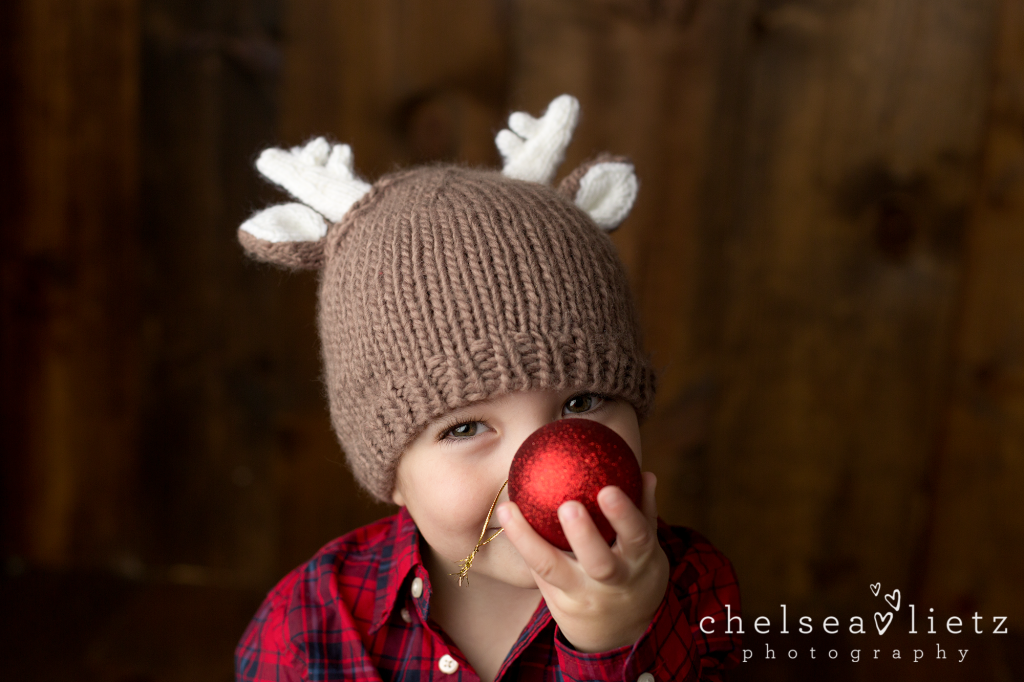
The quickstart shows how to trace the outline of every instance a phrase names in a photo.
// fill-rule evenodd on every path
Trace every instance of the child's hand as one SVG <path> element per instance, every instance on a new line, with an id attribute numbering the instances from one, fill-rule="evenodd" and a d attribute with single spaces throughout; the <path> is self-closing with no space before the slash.
<path id="1" fill-rule="evenodd" d="M 580 652 L 600 652 L 634 644 L 644 632 L 665 595 L 669 574 L 669 562 L 657 539 L 656 527 L 655 476 L 648 472 L 643 474 L 642 513 L 618 487 L 607 486 L 598 493 L 598 505 L 618 535 L 611 548 L 601 536 L 583 505 L 578 502 L 564 502 L 559 509 L 559 518 L 575 558 L 548 543 L 530 526 L 514 503 L 505 503 L 496 511 L 508 537 L 529 566 L 551 613 L 567 640 Z"/>

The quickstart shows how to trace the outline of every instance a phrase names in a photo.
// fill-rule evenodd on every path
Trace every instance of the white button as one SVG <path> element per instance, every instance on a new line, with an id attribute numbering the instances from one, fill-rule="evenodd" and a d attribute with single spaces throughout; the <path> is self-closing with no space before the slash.
<path id="1" fill-rule="evenodd" d="M 411 584 L 411 593 L 414 598 L 421 598 L 423 591 L 423 582 L 421 578 L 415 577 Z"/>
<path id="2" fill-rule="evenodd" d="M 411 623 L 412 621 L 410 613 L 407 608 L 402 608 L 400 611 L 401 619 L 406 623 Z"/>
<path id="3" fill-rule="evenodd" d="M 438 660 L 438 666 L 440 671 L 445 674 L 453 674 L 458 670 L 459 664 L 454 658 L 447 654 L 445 654 Z"/>
<path id="4" fill-rule="evenodd" d="M 650 673 L 644 672 L 637 678 L 637 682 L 655 682 L 654 676 Z"/>

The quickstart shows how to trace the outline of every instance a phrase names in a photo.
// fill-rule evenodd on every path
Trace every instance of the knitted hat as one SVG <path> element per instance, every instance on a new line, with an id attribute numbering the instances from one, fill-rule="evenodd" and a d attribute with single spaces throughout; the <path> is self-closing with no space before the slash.
<path id="1" fill-rule="evenodd" d="M 240 243 L 257 259 L 285 266 L 320 269 L 319 324 L 332 422 L 358 482 L 379 499 L 390 502 L 399 455 L 428 423 L 454 409 L 512 391 L 574 388 L 617 396 L 631 403 L 642 417 L 649 409 L 654 391 L 652 372 L 640 343 L 637 317 L 623 269 L 607 234 L 627 215 L 638 188 L 631 164 L 608 157 L 583 165 L 554 189 L 546 184 L 559 164 L 578 115 L 578 104 L 569 96 L 554 100 L 541 120 L 517 112 L 497 141 L 507 161 L 503 172 L 444 165 L 411 168 L 383 177 L 371 186 L 354 178 L 350 148 L 317 139 L 300 149 L 264 151 L 257 164 L 260 171 L 306 203 L 274 206 L 250 218 L 239 230 Z"/>

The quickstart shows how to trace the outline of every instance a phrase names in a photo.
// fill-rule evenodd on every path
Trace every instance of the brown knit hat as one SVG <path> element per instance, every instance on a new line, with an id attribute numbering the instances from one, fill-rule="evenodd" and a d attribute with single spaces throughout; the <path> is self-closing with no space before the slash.
<path id="1" fill-rule="evenodd" d="M 405 447 L 430 422 L 451 410 L 512 391 L 575 388 L 621 397 L 633 404 L 641 418 L 649 409 L 654 391 L 652 371 L 641 346 L 638 322 L 626 278 L 609 237 L 578 204 L 590 205 L 599 217 L 619 211 L 626 196 L 630 207 L 637 188 L 631 166 L 617 159 L 601 159 L 573 172 L 556 191 L 543 183 L 509 177 L 507 161 L 505 173 L 452 166 L 419 167 L 384 176 L 371 187 L 363 183 L 339 202 L 337 188 L 328 201 L 314 199 L 307 190 L 280 182 L 281 168 L 267 172 L 265 155 L 259 168 L 319 212 L 297 204 L 273 207 L 252 218 L 238 231 L 241 244 L 257 259 L 292 267 L 320 269 L 319 322 L 332 421 L 356 479 L 379 500 L 390 501 L 398 458 Z M 351 153 L 341 145 L 325 152 L 326 142 L 317 141 L 288 153 L 273 149 L 278 161 L 291 159 L 322 170 L 348 168 L 349 183 L 360 183 L 351 174 Z M 542 119 L 528 119 L 539 125 L 560 114 L 557 99 Z M 547 164 L 559 162 L 565 144 L 552 155 L 546 143 Z M 546 131 L 532 130 L 518 136 L 528 144 Z M 589 187 L 591 198 L 581 202 L 579 195 Z M 320 213 L 333 221 L 328 227 Z"/>

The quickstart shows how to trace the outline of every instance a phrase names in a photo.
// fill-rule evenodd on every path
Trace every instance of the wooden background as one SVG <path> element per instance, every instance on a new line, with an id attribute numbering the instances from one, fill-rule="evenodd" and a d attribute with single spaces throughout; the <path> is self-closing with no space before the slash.
<path id="1" fill-rule="evenodd" d="M 357 491 L 330 430 L 320 382 L 313 276 L 283 273 L 245 262 L 234 229 L 251 211 L 281 199 L 251 168 L 259 149 L 324 134 L 353 145 L 357 170 L 370 179 L 399 165 L 441 159 L 496 165 L 493 135 L 513 108 L 538 113 L 562 91 L 581 99 L 583 117 L 562 173 L 601 149 L 632 156 L 643 184 L 637 208 L 615 239 L 632 278 L 661 380 L 656 412 L 644 428 L 645 465 L 658 474 L 661 516 L 700 529 L 733 559 L 749 616 L 810 615 L 867 616 L 883 606 L 866 588 L 872 581 L 941 616 L 1008 616 L 1010 635 L 906 636 L 905 610 L 889 636 L 750 637 L 750 646 L 858 648 L 969 647 L 971 667 L 955 663 L 763 661 L 760 648 L 735 679 L 1024 680 L 1024 124 L 1024 0 L 93 0 L 15 0 L 0 7 L 2 266 L 2 542 L 6 568 L 0 586 L 0 663 L 19 680 L 231 680 L 231 649 L 265 589 L 330 538 L 391 511 Z"/>

